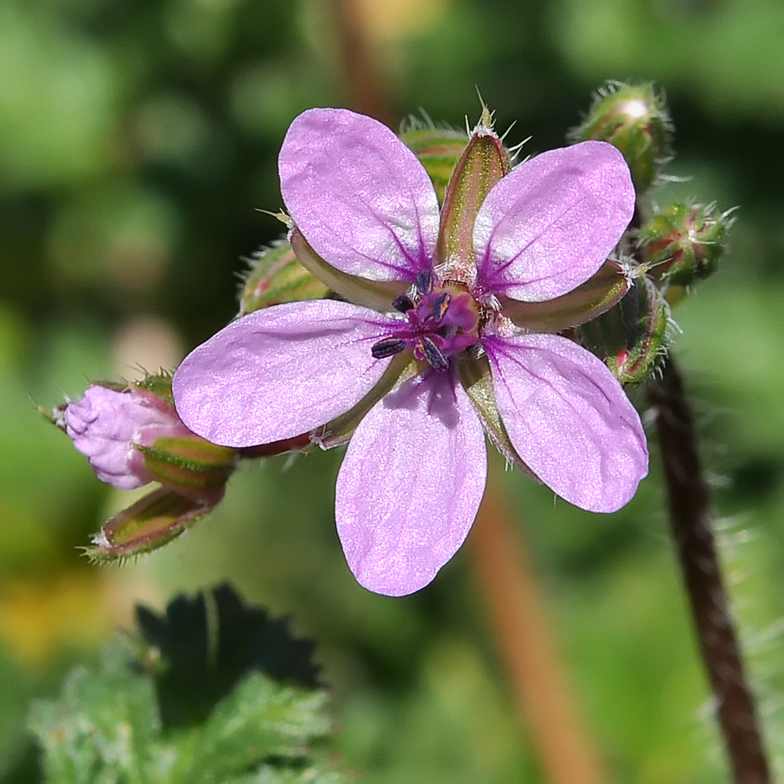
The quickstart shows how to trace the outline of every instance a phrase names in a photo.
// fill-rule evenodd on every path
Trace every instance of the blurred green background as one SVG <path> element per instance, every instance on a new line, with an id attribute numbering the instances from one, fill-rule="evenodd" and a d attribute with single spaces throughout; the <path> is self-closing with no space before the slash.
<path id="1" fill-rule="evenodd" d="M 542 781 L 534 750 L 510 696 L 465 547 L 424 592 L 402 600 L 369 595 L 349 575 L 335 535 L 332 507 L 339 453 L 246 466 L 233 480 L 226 500 L 211 518 L 159 553 L 123 569 L 90 567 L 77 550 L 110 514 L 132 498 L 99 483 L 65 437 L 39 417 L 34 406 L 79 396 L 89 380 L 169 367 L 233 316 L 240 259 L 279 234 L 278 222 L 256 210 L 280 208 L 275 155 L 289 122 L 310 106 L 356 105 L 368 75 L 346 29 L 346 13 L 363 32 L 391 117 L 420 112 L 459 126 L 479 116 L 478 89 L 513 143 L 531 136 L 528 153 L 559 146 L 590 103 L 592 91 L 608 78 L 654 79 L 666 90 L 677 132 L 673 176 L 654 196 L 662 206 L 676 195 L 740 208 L 722 271 L 677 308 L 677 350 L 693 394 L 721 525 L 722 550 L 774 757 L 783 761 L 784 496 L 784 7 L 776 0 L 255 0 L 1 0 L 0 5 L 0 573 L 0 782 L 24 782 L 34 767 L 22 723 L 31 697 L 54 693 L 71 663 L 90 658 L 116 625 L 128 624 L 135 601 L 162 607 L 174 592 L 230 580 L 250 599 L 295 618 L 297 632 L 317 638 L 325 678 L 333 687 L 341 760 L 370 784 L 501 784 Z M 615 782 L 702 784 L 727 780 L 670 543 L 654 446 L 652 474 L 629 507 L 610 517 L 579 512 L 517 473 L 505 475 L 525 542 L 542 583 L 550 616 L 582 714 Z"/>

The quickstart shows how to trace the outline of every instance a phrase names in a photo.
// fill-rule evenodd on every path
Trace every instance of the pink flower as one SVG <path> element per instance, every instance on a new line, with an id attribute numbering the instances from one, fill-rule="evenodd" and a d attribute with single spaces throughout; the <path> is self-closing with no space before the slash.
<path id="1" fill-rule="evenodd" d="M 86 390 L 81 401 L 68 403 L 59 410 L 58 416 L 65 431 L 77 449 L 88 457 L 89 464 L 100 480 L 120 489 L 127 490 L 143 486 L 154 479 L 145 468 L 143 455 L 134 447 L 139 445 L 148 446 L 161 436 L 178 436 L 188 432 L 171 408 L 165 407 L 154 396 L 135 390 L 121 391 L 94 384 Z"/>
<path id="2" fill-rule="evenodd" d="M 628 169 L 620 153 L 608 143 L 588 142 L 542 154 L 511 170 L 471 210 L 455 197 L 441 216 L 431 181 L 416 157 L 387 127 L 346 110 L 313 109 L 299 116 L 288 131 L 279 159 L 282 195 L 295 226 L 290 239 L 299 259 L 332 288 L 355 302 L 324 300 L 275 305 L 235 321 L 189 355 L 174 377 L 174 395 L 179 414 L 188 427 L 212 442 L 237 447 L 268 443 L 309 431 L 325 447 L 351 438 L 336 484 L 336 521 L 347 560 L 358 581 L 370 590 L 389 595 L 405 595 L 425 586 L 463 543 L 478 510 L 486 481 L 485 429 L 497 443 L 501 430 L 516 458 L 560 496 L 583 509 L 608 513 L 626 504 L 647 472 L 647 450 L 640 418 L 615 379 L 601 361 L 562 335 L 526 332 L 506 316 L 502 303 L 542 303 L 569 293 L 594 275 L 615 247 L 633 215 L 634 193 Z M 486 406 L 475 407 L 467 377 L 472 373 L 487 378 Z M 500 146 L 491 129 L 480 125 L 471 141 L 487 135 Z M 492 411 L 499 413 L 504 426 L 492 426 Z M 450 230 L 464 238 L 450 245 Z"/>

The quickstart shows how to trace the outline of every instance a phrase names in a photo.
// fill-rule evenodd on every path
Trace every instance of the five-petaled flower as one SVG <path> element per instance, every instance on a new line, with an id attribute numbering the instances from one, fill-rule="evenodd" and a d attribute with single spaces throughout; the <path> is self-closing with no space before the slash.
<path id="1" fill-rule="evenodd" d="M 322 447 L 350 440 L 337 480 L 336 525 L 350 567 L 361 585 L 385 595 L 404 595 L 425 586 L 463 543 L 478 510 L 486 480 L 485 430 L 508 458 L 522 465 L 563 498 L 589 511 L 611 512 L 626 504 L 647 472 L 647 450 L 639 415 L 602 361 L 564 336 L 529 328 L 549 307 L 593 278 L 614 249 L 632 217 L 635 196 L 628 169 L 619 151 L 604 142 L 588 142 L 547 152 L 494 176 L 506 151 L 486 123 L 476 128 L 448 188 L 442 215 L 429 176 L 415 156 L 388 128 L 369 118 L 345 110 L 314 109 L 301 114 L 290 127 L 279 158 L 282 195 L 293 224 L 290 240 L 300 260 L 343 298 L 283 304 L 257 311 L 232 323 L 185 358 L 173 381 L 178 412 L 190 429 L 216 443 L 237 447 L 269 443 L 310 431 Z"/>

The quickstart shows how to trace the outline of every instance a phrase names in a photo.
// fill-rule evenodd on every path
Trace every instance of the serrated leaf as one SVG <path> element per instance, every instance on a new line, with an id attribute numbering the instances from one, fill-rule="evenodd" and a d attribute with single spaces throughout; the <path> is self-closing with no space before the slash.
<path id="1" fill-rule="evenodd" d="M 44 750 L 44 768 L 47 784 L 152 784 L 145 771 L 150 758 L 153 739 L 160 730 L 152 683 L 145 675 L 131 668 L 128 653 L 117 646 L 108 646 L 104 651 L 99 673 L 92 673 L 82 666 L 73 671 L 66 681 L 60 701 L 45 701 L 33 703 L 28 725 L 38 738 Z"/>
<path id="2" fill-rule="evenodd" d="M 287 619 L 273 620 L 263 610 L 246 606 L 230 586 L 223 585 L 206 594 L 200 594 L 193 598 L 178 596 L 167 607 L 165 616 L 160 616 L 143 606 L 137 607 L 137 620 L 146 641 L 160 653 L 162 664 L 155 673 L 156 687 L 164 726 L 181 726 L 203 720 L 220 700 L 250 671 L 258 670 L 280 681 L 289 681 L 313 688 L 318 686 L 318 668 L 312 661 L 315 642 L 293 638 L 289 632 Z"/>
<path id="3" fill-rule="evenodd" d="M 293 766 L 297 769 L 308 756 L 311 743 L 330 734 L 331 724 L 323 712 L 326 699 L 325 693 L 283 686 L 261 673 L 251 673 L 217 706 L 205 723 L 178 735 L 190 748 L 191 752 L 184 767 L 172 770 L 170 778 L 180 784 L 222 784 L 230 776 L 244 773 L 262 764 L 273 769 L 285 770 Z"/>
<path id="4" fill-rule="evenodd" d="M 106 647 L 97 669 L 77 668 L 68 677 L 60 699 L 35 703 L 28 722 L 43 748 L 47 784 L 306 784 L 340 784 L 346 780 L 312 748 L 332 732 L 332 723 L 325 711 L 326 692 L 308 687 L 316 682 L 316 669 L 310 660 L 314 644 L 290 638 L 286 621 L 271 621 L 263 610 L 246 607 L 231 589 L 225 586 L 191 600 L 181 596 L 170 603 L 165 619 L 145 611 L 161 648 L 135 637 Z M 209 666 L 206 675 L 215 684 L 228 685 L 222 698 L 211 703 L 202 721 L 166 728 L 161 720 L 161 705 L 156 700 L 162 675 L 183 686 L 191 685 L 201 666 L 191 667 L 180 653 L 190 644 L 194 654 Z M 311 685 L 291 685 L 292 673 L 305 674 Z M 206 621 L 207 615 L 219 621 L 215 627 Z M 163 651 L 177 651 L 167 658 Z"/>

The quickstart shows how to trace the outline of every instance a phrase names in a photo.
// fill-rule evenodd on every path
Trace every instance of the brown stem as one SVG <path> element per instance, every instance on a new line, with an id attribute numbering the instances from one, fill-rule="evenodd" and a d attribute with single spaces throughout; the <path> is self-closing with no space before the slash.
<path id="1" fill-rule="evenodd" d="M 599 759 L 581 723 L 547 622 L 543 599 L 510 514 L 499 489 L 500 482 L 494 475 L 499 466 L 492 462 L 486 493 L 469 540 L 474 571 L 484 594 L 499 652 L 521 713 L 527 720 L 546 780 L 550 784 L 600 784 L 605 778 Z"/>
<path id="2" fill-rule="evenodd" d="M 703 657 L 713 691 L 720 725 L 736 784 L 768 784 L 772 781 L 755 710 L 754 700 L 745 673 L 739 645 L 720 569 L 714 537 L 708 490 L 697 448 L 695 428 L 679 372 L 670 356 L 664 365 L 661 379 L 650 385 L 649 400 L 654 410 L 666 481 L 672 529 Z"/>

